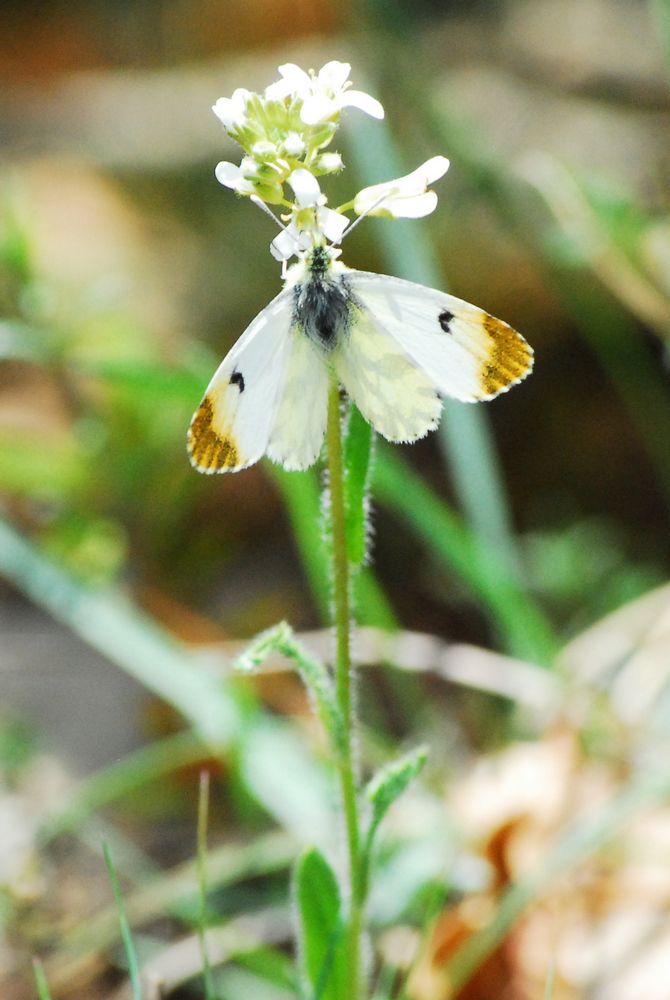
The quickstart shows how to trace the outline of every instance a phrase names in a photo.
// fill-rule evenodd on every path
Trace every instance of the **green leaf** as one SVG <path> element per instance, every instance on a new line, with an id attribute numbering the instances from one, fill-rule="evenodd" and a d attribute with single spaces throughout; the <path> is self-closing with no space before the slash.
<path id="1" fill-rule="evenodd" d="M 302 472 L 286 472 L 281 467 L 267 462 L 264 470 L 274 479 L 282 493 L 306 576 L 317 607 L 324 623 L 330 624 L 330 570 L 326 547 L 324 543 L 319 480 L 315 468 Z M 394 614 L 382 589 L 369 567 L 363 567 L 353 580 L 358 623 L 393 630 L 397 625 Z"/>
<path id="2" fill-rule="evenodd" d="M 551 966 L 547 974 L 547 978 L 546 980 L 545 989 L 544 1000 L 552 1000 L 554 993 L 554 975 L 555 971 L 554 966 Z"/>
<path id="3" fill-rule="evenodd" d="M 670 0 L 651 0 L 650 4 L 652 13 L 656 20 L 658 35 L 663 49 L 666 62 L 670 69 Z"/>
<path id="4" fill-rule="evenodd" d="M 241 954 L 235 958 L 237 965 L 253 973 L 265 982 L 288 992 L 294 997 L 298 995 L 295 964 L 292 958 L 278 949 L 269 947 L 260 947 L 251 952 Z"/>
<path id="5" fill-rule="evenodd" d="M 6 433 L 0 436 L 0 490 L 5 493 L 50 502 L 71 499 L 81 493 L 86 477 L 86 458 L 73 441 L 63 439 L 39 440 L 19 436 L 13 437 Z"/>
<path id="6" fill-rule="evenodd" d="M 464 583 L 481 602 L 497 627 L 505 649 L 512 654 L 537 663 L 550 662 L 557 649 L 557 641 L 547 619 L 530 594 L 522 589 L 495 553 L 467 527 L 461 518 L 409 465 L 389 448 L 380 449 L 374 471 L 374 487 L 379 501 L 386 504 L 411 527 L 433 557 Z"/>
<path id="7" fill-rule="evenodd" d="M 332 831 L 332 817 L 333 777 L 327 766 L 309 752 L 305 738 L 297 728 L 288 727 L 278 720 L 259 717 L 249 722 L 239 748 L 239 772 L 246 788 L 263 807 L 302 844 L 324 841 Z"/>
<path id="8" fill-rule="evenodd" d="M 127 796 L 140 793 L 153 783 L 161 781 L 178 769 L 204 763 L 210 753 L 202 741 L 190 730 L 184 730 L 147 745 L 91 775 L 79 783 L 70 795 L 60 802 L 59 807 L 43 821 L 40 831 L 41 843 L 45 845 L 63 834 L 77 829 L 94 813 Z M 0 760 L 2 760 L 2 731 L 0 731 Z"/>
<path id="9" fill-rule="evenodd" d="M 242 730 L 243 716 L 235 691 L 211 674 L 191 651 L 168 634 L 154 621 L 135 607 L 121 590 L 112 588 L 96 589 L 82 585 L 43 554 L 8 523 L 0 520 L 0 574 L 55 618 L 65 624 L 91 647 L 107 657 L 125 672 L 176 709 L 193 727 L 206 744 L 218 752 L 237 738 Z"/>
<path id="10" fill-rule="evenodd" d="M 35 957 L 32 962 L 33 968 L 33 973 L 38 996 L 39 1000 L 51 1000 L 51 996 L 45 972 L 41 962 Z"/>
<path id="11" fill-rule="evenodd" d="M 196 861 L 198 876 L 198 909 L 197 930 L 201 954 L 203 987 L 206 1000 L 215 1000 L 215 993 L 213 981 L 212 970 L 207 942 L 207 832 L 209 813 L 209 771 L 202 770 L 200 776 L 198 804 L 197 845 Z"/>
<path id="12" fill-rule="evenodd" d="M 428 753 L 427 747 L 419 746 L 401 758 L 390 763 L 374 776 L 366 788 L 366 796 L 371 806 L 371 815 L 361 860 L 360 881 L 361 898 L 365 899 L 367 895 L 371 854 L 375 835 L 384 817 L 393 803 L 398 799 L 424 767 Z"/>
<path id="13" fill-rule="evenodd" d="M 367 495 L 369 484 L 373 437 L 371 425 L 366 421 L 356 406 L 351 404 L 344 443 L 345 487 L 345 524 L 347 551 L 350 562 L 355 566 L 361 565 L 365 559 L 367 546 Z"/>
<path id="14" fill-rule="evenodd" d="M 336 701 L 332 682 L 325 664 L 309 653 L 305 647 L 296 639 L 290 626 L 284 621 L 260 634 L 234 663 L 235 668 L 243 672 L 252 672 L 258 669 L 272 652 L 278 652 L 294 663 L 303 682 L 313 700 L 319 716 L 334 748 L 341 752 L 342 748 L 343 732 L 342 721 Z"/>
<path id="15" fill-rule="evenodd" d="M 299 936 L 303 973 L 310 988 L 310 995 L 316 1000 L 344 1000 L 347 996 L 347 977 L 344 926 L 341 900 L 337 880 L 329 864 L 319 850 L 311 847 L 299 858 L 295 874 L 295 889 L 299 920 Z"/>
<path id="16" fill-rule="evenodd" d="M 330 574 L 326 548 L 323 541 L 319 482 L 314 469 L 303 472 L 286 472 L 280 467 L 266 462 L 265 471 L 272 476 L 282 492 L 298 549 L 312 593 L 322 618 L 326 622 L 330 622 L 330 593 L 329 580 Z"/>
<path id="17" fill-rule="evenodd" d="M 16 283 L 20 286 L 25 286 L 33 279 L 32 243 L 28 228 L 11 202 L 6 192 L 2 205 L 3 213 L 3 228 L 0 240 L 0 267 L 7 270 Z"/>
<path id="18" fill-rule="evenodd" d="M 492 547 L 510 575 L 518 574 L 520 561 L 505 487 L 487 410 L 445 398 L 443 416 L 438 434 L 447 456 L 454 488 L 469 527 Z M 437 288 L 444 288 L 444 278 L 437 264 L 437 254 L 426 223 L 417 225 L 415 220 L 395 220 L 385 227 L 381 248 L 389 272 L 406 279 Z M 352 119 L 348 129 L 352 165 L 363 185 L 375 184 L 381 176 L 397 177 L 406 172 L 400 147 L 387 124 L 382 122 L 376 127 L 374 147 L 369 142 L 364 125 Z M 433 104 L 431 96 L 425 89 L 416 87 L 413 97 L 417 109 Z"/>
<path id="19" fill-rule="evenodd" d="M 416 748 L 401 758 L 392 762 L 381 770 L 370 782 L 366 789 L 366 795 L 371 805 L 372 812 L 368 836 L 371 839 L 388 810 L 420 772 L 426 763 L 428 752 L 427 747 L 422 745 Z"/>
<path id="20" fill-rule="evenodd" d="M 110 877 L 115 903 L 117 908 L 120 930 L 128 967 L 133 1000 L 142 1000 L 142 992 L 140 980 L 140 970 L 136 950 L 132 939 L 132 935 L 125 909 L 116 870 L 109 847 L 105 841 L 103 845 L 103 853 Z"/>

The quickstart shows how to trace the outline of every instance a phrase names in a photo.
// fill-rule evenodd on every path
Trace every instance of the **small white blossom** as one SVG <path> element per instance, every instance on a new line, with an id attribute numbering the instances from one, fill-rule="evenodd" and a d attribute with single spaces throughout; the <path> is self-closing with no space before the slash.
<path id="1" fill-rule="evenodd" d="M 336 172 L 342 169 L 344 165 L 341 155 L 335 152 L 319 154 L 315 164 L 318 169 L 326 173 Z"/>
<path id="2" fill-rule="evenodd" d="M 217 180 L 223 185 L 244 194 L 252 194 L 255 190 L 254 185 L 248 178 L 242 167 L 227 161 L 220 161 L 215 168 L 215 175 Z"/>
<path id="3" fill-rule="evenodd" d="M 317 222 L 325 238 L 331 243 L 338 244 L 350 223 L 350 218 L 325 206 L 320 206 L 317 211 Z"/>
<path id="4" fill-rule="evenodd" d="M 325 195 L 319 193 L 317 201 L 303 207 L 312 207 L 311 217 L 307 223 L 301 216 L 301 209 L 295 210 L 288 226 L 271 242 L 270 249 L 276 260 L 285 261 L 294 256 L 299 256 L 310 247 L 328 242 L 334 244 L 338 244 L 350 222 L 347 216 L 327 207 Z M 318 190 L 318 182 L 314 179 Z"/>
<path id="5" fill-rule="evenodd" d="M 309 248 L 312 243 L 312 239 L 309 232 L 300 230 L 295 222 L 291 220 L 291 223 L 271 241 L 270 250 L 273 257 L 277 260 L 282 262 L 287 261 L 293 256 L 297 256 Z"/>
<path id="6" fill-rule="evenodd" d="M 263 162 L 252 156 L 245 156 L 239 166 L 227 161 L 221 161 L 215 169 L 215 175 L 221 184 L 234 190 L 241 194 L 259 194 L 259 189 L 256 185 L 260 185 L 265 191 L 263 197 L 267 200 L 268 192 L 275 188 L 279 191 L 278 183 L 280 182 L 282 170 L 281 162 Z"/>
<path id="7" fill-rule="evenodd" d="M 302 137 L 297 132 L 293 131 L 288 133 L 282 144 L 284 152 L 289 156 L 300 157 L 305 150 L 305 143 Z"/>
<path id="8" fill-rule="evenodd" d="M 234 92 L 231 98 L 219 98 L 212 109 L 215 114 L 223 124 L 227 131 L 233 131 L 244 126 L 246 122 L 246 106 L 248 99 L 252 96 L 250 91 L 243 88 L 238 88 Z"/>
<path id="9" fill-rule="evenodd" d="M 401 178 L 368 187 L 359 192 L 354 199 L 354 211 L 359 215 L 367 214 L 392 217 L 418 218 L 430 214 L 437 206 L 437 195 L 428 189 L 428 185 L 442 177 L 449 167 L 449 162 L 444 156 L 434 156 L 411 173 Z"/>
<path id="10" fill-rule="evenodd" d="M 350 64 L 332 61 L 324 65 L 316 75 L 307 73 L 295 64 L 289 63 L 278 67 L 282 79 L 266 88 L 265 95 L 266 99 L 279 100 L 289 97 L 296 97 L 304 101 L 300 113 L 301 120 L 308 125 L 315 125 L 330 119 L 345 107 L 357 107 L 372 117 L 380 119 L 384 117 L 383 107 L 375 98 L 363 92 L 349 89 L 350 85 L 348 79 L 351 69 Z"/>
<path id="11" fill-rule="evenodd" d="M 320 203 L 322 196 L 317 178 L 311 172 L 305 168 L 297 168 L 288 178 L 288 182 L 295 194 L 297 203 L 303 208 L 314 206 Z"/>
<path id="12" fill-rule="evenodd" d="M 277 157 L 277 148 L 276 144 L 266 140 L 260 140 L 252 146 L 251 150 L 252 156 L 261 161 L 273 159 Z"/>

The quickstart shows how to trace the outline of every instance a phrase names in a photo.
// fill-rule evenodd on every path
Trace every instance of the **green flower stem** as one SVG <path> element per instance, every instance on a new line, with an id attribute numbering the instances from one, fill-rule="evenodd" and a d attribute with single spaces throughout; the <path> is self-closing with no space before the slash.
<path id="1" fill-rule="evenodd" d="M 362 928 L 362 905 L 360 881 L 360 830 L 355 762 L 354 758 L 355 714 L 352 693 L 352 666 L 350 650 L 350 572 L 346 541 L 343 456 L 339 386 L 337 380 L 333 378 L 329 395 L 327 441 L 330 497 L 329 509 L 333 566 L 333 598 L 336 639 L 335 681 L 337 705 L 341 716 L 342 732 L 342 746 L 338 755 L 338 766 L 346 824 L 349 859 L 349 919 L 347 931 L 347 944 L 349 963 L 349 1000 L 360 1000 L 360 943 Z"/>

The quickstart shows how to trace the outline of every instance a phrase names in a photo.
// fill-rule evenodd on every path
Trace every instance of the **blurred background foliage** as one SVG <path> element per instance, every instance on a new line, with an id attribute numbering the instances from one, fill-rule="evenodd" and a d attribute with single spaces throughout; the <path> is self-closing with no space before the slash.
<path id="1" fill-rule="evenodd" d="M 469 1000 L 501 981 L 516 1000 L 542 980 L 553 956 L 529 959 L 537 925 L 527 930 L 526 966 L 513 965 L 507 934 L 523 903 L 523 887 L 484 939 L 459 905 L 485 885 L 456 803 L 442 804 L 493 750 L 506 753 L 526 738 L 566 795 L 548 827 L 563 831 L 574 794 L 610 793 L 613 831 L 621 819 L 664 798 L 665 785 L 638 788 L 639 767 L 666 742 L 668 650 L 663 627 L 670 562 L 670 395 L 667 366 L 670 302 L 668 67 L 670 16 L 665 0 L 276 1 L 5 2 L 0 9 L 0 503 L 2 734 L 0 756 L 7 828 L 18 832 L 18 860 L 0 872 L 6 940 L 0 953 L 9 998 L 28 996 L 25 956 L 51 947 L 54 996 L 112 996 L 123 962 L 115 948 L 114 914 L 77 926 L 109 893 L 99 858 L 88 853 L 105 829 L 133 891 L 128 910 L 149 927 L 141 943 L 151 961 L 195 917 L 173 864 L 189 864 L 198 767 L 204 760 L 219 779 L 213 801 L 212 924 L 258 909 L 266 915 L 257 950 L 221 972 L 222 997 L 248 989 L 282 997 L 294 986 L 282 960 L 288 841 L 330 836 L 319 743 L 298 685 L 279 668 L 254 686 L 227 678 L 233 644 L 284 618 L 304 632 L 327 624 L 329 599 L 319 517 L 320 471 L 292 475 L 264 464 L 231 477 L 197 477 L 185 459 L 185 428 L 216 363 L 279 286 L 268 220 L 215 183 L 213 166 L 236 153 L 209 108 L 238 85 L 261 90 L 284 60 L 317 67 L 332 57 L 352 61 L 354 83 L 384 101 L 384 124 L 348 117 L 341 133 L 347 171 L 334 184 L 343 202 L 361 187 L 405 172 L 437 152 L 452 159 L 435 216 L 417 223 L 368 220 L 346 244 L 347 263 L 443 287 L 513 323 L 536 349 L 536 371 L 523 386 L 482 408 L 447 405 L 440 431 L 410 448 L 377 447 L 373 487 L 374 559 L 356 581 L 360 623 L 401 633 L 397 644 L 360 639 L 367 669 L 362 685 L 365 766 L 381 761 L 397 740 L 425 739 L 433 748 L 429 782 L 388 841 L 374 918 L 380 928 L 433 926 L 437 961 L 415 967 L 411 997 L 453 996 L 434 968 L 449 961 Z M 519 871 L 502 856 L 519 816 L 509 802 L 474 834 L 496 900 Z M 593 969 L 575 985 L 561 966 L 554 996 L 621 996 Z M 600 842 L 592 829 L 555 849 L 567 865 Z M 381 953 L 393 969 L 405 941 L 389 939 Z M 237 953 L 229 923 L 221 954 Z M 452 958 L 464 940 L 473 954 Z"/>

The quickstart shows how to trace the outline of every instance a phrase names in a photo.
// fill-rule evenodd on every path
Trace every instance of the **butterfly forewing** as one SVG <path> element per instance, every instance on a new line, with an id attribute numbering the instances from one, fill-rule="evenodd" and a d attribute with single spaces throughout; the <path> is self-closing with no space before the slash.
<path id="1" fill-rule="evenodd" d="M 239 470 L 253 464 L 265 453 L 280 401 L 280 389 L 289 354 L 292 316 L 292 295 L 284 290 L 253 321 L 223 361 L 209 384 L 204 397 L 192 420 L 188 434 L 188 449 L 192 464 L 201 472 L 210 473 Z"/>
<path id="2" fill-rule="evenodd" d="M 468 402 L 490 399 L 522 380 L 532 370 L 533 352 L 523 337 L 507 324 L 475 306 L 442 292 L 394 277 L 365 272 L 351 271 L 347 273 L 347 282 L 362 305 L 421 369 L 440 393 Z"/>

